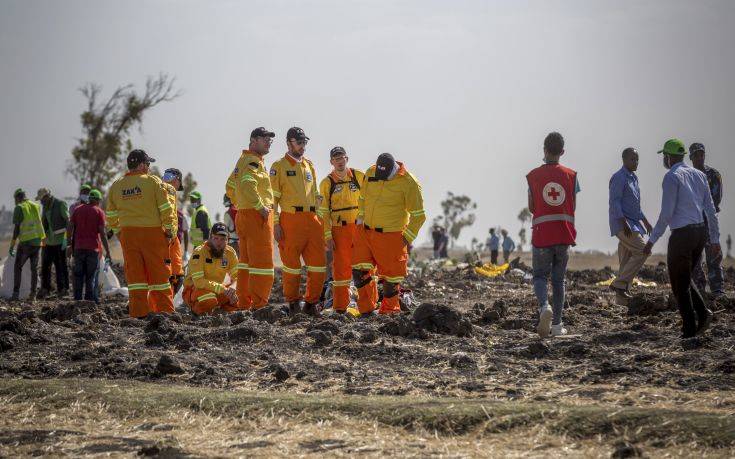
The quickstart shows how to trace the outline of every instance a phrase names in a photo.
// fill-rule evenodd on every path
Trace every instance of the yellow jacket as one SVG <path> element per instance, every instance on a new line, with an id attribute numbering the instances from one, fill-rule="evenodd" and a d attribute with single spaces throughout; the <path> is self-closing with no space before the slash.
<path id="1" fill-rule="evenodd" d="M 320 193 L 321 197 L 320 212 L 323 216 L 325 240 L 332 239 L 331 226 L 340 225 L 344 222 L 349 223 L 354 223 L 358 216 L 358 211 L 360 192 L 360 187 L 364 178 L 364 173 L 353 169 L 347 169 L 345 179 L 340 179 L 334 171 L 320 183 Z M 333 183 L 335 184 L 333 193 L 330 193 Z"/>
<path id="2" fill-rule="evenodd" d="M 123 227 L 161 227 L 175 234 L 177 221 L 175 209 L 169 201 L 168 193 L 162 181 L 157 176 L 133 172 L 128 172 L 112 184 L 109 191 L 106 212 L 109 227 L 116 233 Z"/>
<path id="3" fill-rule="evenodd" d="M 178 230 L 178 214 L 177 216 L 178 208 L 177 190 L 170 184 L 163 182 L 162 183 L 167 193 L 168 202 L 170 203 L 173 209 L 174 215 L 174 226 L 172 230 L 172 234 L 176 234 Z"/>
<path id="4" fill-rule="evenodd" d="M 192 285 L 197 289 L 210 291 L 216 294 L 222 293 L 226 288 L 223 283 L 225 279 L 225 275 L 229 273 L 231 280 L 235 280 L 237 276 L 238 257 L 235 251 L 231 246 L 227 245 L 221 258 L 213 258 L 211 252 L 208 241 L 194 249 L 194 251 L 188 265 L 188 274 L 183 285 L 188 286 Z"/>
<path id="5" fill-rule="evenodd" d="M 417 236 L 420 229 L 426 219 L 420 185 L 415 177 L 408 171 L 402 163 L 398 162 L 399 169 L 395 176 L 389 180 L 379 180 L 375 178 L 375 166 L 370 167 L 366 172 L 362 186 L 359 204 L 359 218 L 363 219 L 364 224 L 373 229 L 379 229 L 385 232 L 396 232 L 400 231 L 408 242 L 412 242 Z"/>
<path id="6" fill-rule="evenodd" d="M 318 195 L 315 170 L 311 161 L 303 157 L 299 163 L 287 154 L 282 158 L 273 163 L 270 170 L 270 178 L 274 199 L 274 210 L 280 205 L 280 212 L 295 213 L 298 206 L 305 211 L 317 211 Z M 274 218 L 275 223 L 279 221 L 279 213 L 276 212 Z"/>
<path id="7" fill-rule="evenodd" d="M 265 207 L 269 207 L 273 206 L 273 193 L 268 172 L 265 168 L 262 157 L 247 150 L 243 150 L 241 156 L 237 162 L 235 168 L 228 178 L 226 186 L 226 194 L 238 210 L 251 209 L 259 210 Z"/>

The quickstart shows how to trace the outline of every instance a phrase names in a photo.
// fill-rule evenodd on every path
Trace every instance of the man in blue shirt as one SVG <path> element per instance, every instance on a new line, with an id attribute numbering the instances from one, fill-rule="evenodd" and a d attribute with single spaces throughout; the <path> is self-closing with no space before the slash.
<path id="1" fill-rule="evenodd" d="M 627 300 L 631 297 L 629 293 L 633 280 L 649 256 L 644 252 L 645 244 L 643 236 L 650 233 L 652 229 L 650 224 L 641 209 L 641 198 L 638 178 L 635 172 L 638 168 L 639 154 L 634 148 L 626 148 L 622 154 L 623 165 L 611 178 L 609 182 L 609 223 L 611 235 L 619 239 L 618 252 L 620 266 L 617 277 L 613 281 L 609 288 L 615 292 L 618 304 L 627 304 Z"/>
<path id="2" fill-rule="evenodd" d="M 718 296 L 724 295 L 723 284 L 722 257 L 722 250 L 716 255 L 712 252 L 711 243 L 716 241 L 708 241 L 705 246 L 705 254 L 707 270 L 707 277 L 700 261 L 695 267 L 694 274 L 694 281 L 701 293 L 704 292 L 708 281 L 713 295 Z M 701 143 L 693 143 L 689 148 L 690 159 L 694 168 L 702 172 L 706 175 L 713 202 L 717 213 L 719 213 L 722 199 L 722 179 L 720 173 L 715 169 L 705 164 L 705 146 Z"/>
<path id="3" fill-rule="evenodd" d="M 508 263 L 510 256 L 510 254 L 514 251 L 516 247 L 515 243 L 512 238 L 508 235 L 508 231 L 504 229 L 500 231 L 503 237 L 502 245 L 504 262 L 504 263 Z"/>
<path id="4" fill-rule="evenodd" d="M 495 228 L 492 228 L 489 230 L 490 236 L 487 241 L 487 245 L 491 255 L 491 264 L 497 265 L 499 249 L 499 242 L 500 244 L 499 238 L 496 234 Z"/>
<path id="5" fill-rule="evenodd" d="M 702 333 L 708 328 L 712 318 L 712 312 L 705 306 L 703 298 L 692 282 L 692 274 L 694 267 L 699 261 L 708 238 L 712 241 L 719 241 L 719 224 L 718 219 L 705 174 L 698 170 L 685 164 L 684 159 L 686 148 L 679 139 L 669 139 L 659 153 L 663 153 L 665 167 L 670 170 L 664 175 L 661 213 L 644 250 L 647 254 L 651 253 L 653 245 L 665 233 L 667 226 L 672 229 L 668 244 L 667 261 L 672 291 L 676 299 L 682 319 L 682 338 L 686 339 Z M 718 242 L 712 242 L 713 253 L 718 254 L 721 250 Z"/>

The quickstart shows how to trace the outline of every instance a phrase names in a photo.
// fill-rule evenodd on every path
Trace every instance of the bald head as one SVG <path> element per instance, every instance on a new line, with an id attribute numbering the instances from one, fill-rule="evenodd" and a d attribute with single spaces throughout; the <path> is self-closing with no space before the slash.
<path id="1" fill-rule="evenodd" d="M 624 149 L 622 153 L 623 166 L 630 172 L 635 172 L 638 168 L 639 159 L 639 155 L 636 149 L 632 147 L 627 147 L 629 148 Z"/>

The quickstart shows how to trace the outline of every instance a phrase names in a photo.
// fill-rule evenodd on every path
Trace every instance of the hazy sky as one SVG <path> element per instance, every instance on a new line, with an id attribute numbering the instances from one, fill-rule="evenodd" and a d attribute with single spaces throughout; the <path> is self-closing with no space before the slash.
<path id="1" fill-rule="evenodd" d="M 307 153 L 315 162 L 319 178 L 329 172 L 328 151 L 334 145 L 346 146 L 352 167 L 365 168 L 383 151 L 393 152 L 421 181 L 430 222 L 447 190 L 468 195 L 478 202 L 477 224 L 465 232 L 462 243 L 474 236 L 484 239 L 490 224 L 518 231 L 517 215 L 526 202 L 525 174 L 541 162 L 543 137 L 552 130 L 560 130 L 568 143 L 563 161 L 579 172 L 582 191 L 578 201 L 578 247 L 614 250 L 617 242 L 608 235 L 607 186 L 610 175 L 620 167 L 620 152 L 629 145 L 641 152 L 640 175 L 644 209 L 653 224 L 659 212 L 663 168 L 656 152 L 670 136 L 706 144 L 709 162 L 727 178 L 735 176 L 735 88 L 735 2 L 731 1 L 392 1 L 64 1 L 0 0 L 0 204 L 10 205 L 13 190 L 20 186 L 32 191 L 46 185 L 60 197 L 76 194 L 77 184 L 62 172 L 80 131 L 79 115 L 86 105 L 77 89 L 88 81 L 102 84 L 105 97 L 117 86 L 131 82 L 141 88 L 147 76 L 164 72 L 176 77 L 183 96 L 148 113 L 134 144 L 158 159 L 161 169 L 173 166 L 193 172 L 210 210 L 220 210 L 224 183 L 253 128 L 262 125 L 278 133 L 267 165 L 285 153 L 285 131 L 292 125 L 302 126 L 311 138 Z M 731 189 L 726 181 L 721 223 L 723 236 L 735 229 Z"/>

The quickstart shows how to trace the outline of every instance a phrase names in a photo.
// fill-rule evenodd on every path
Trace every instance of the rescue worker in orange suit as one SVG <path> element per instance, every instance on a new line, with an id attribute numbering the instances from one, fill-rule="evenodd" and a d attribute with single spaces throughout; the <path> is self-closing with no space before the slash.
<path id="1" fill-rule="evenodd" d="M 228 245 L 228 232 L 224 223 L 218 222 L 211 227 L 209 239 L 195 249 L 190 260 L 188 274 L 184 282 L 183 298 L 194 313 L 198 315 L 210 313 L 218 308 L 230 312 L 238 309 L 238 296 L 235 289 L 229 286 L 237 275 L 238 258 L 234 249 Z M 225 284 L 226 274 L 229 274 L 230 282 Z"/>
<path id="2" fill-rule="evenodd" d="M 149 173 L 150 164 L 155 161 L 142 150 L 137 149 L 130 152 L 127 158 L 128 173 L 114 182 L 110 188 L 106 214 L 109 226 L 114 233 L 118 234 L 122 247 L 126 280 L 129 292 L 129 313 L 131 317 L 143 317 L 154 312 L 173 312 L 173 296 L 169 279 L 171 274 L 170 267 L 166 262 L 169 257 L 169 245 L 177 230 L 176 213 L 168 198 L 168 194 L 162 180 Z"/>
<path id="3" fill-rule="evenodd" d="M 237 292 L 240 309 L 260 309 L 268 303 L 274 277 L 273 252 L 273 195 L 269 173 L 264 165 L 263 157 L 269 152 L 274 134 L 263 127 L 258 127 L 251 132 L 249 147 L 243 151 L 226 184 L 226 193 L 237 210 L 235 223 L 235 227 L 239 237 L 239 258 L 237 280 Z"/>
<path id="4" fill-rule="evenodd" d="M 274 236 L 278 244 L 283 267 L 283 292 L 292 315 L 301 312 L 301 297 L 299 293 L 302 257 L 306 266 L 307 280 L 303 312 L 307 314 L 316 316 L 320 314 L 320 297 L 326 274 L 325 245 L 322 222 L 318 210 L 318 193 L 315 170 L 312 162 L 304 157 L 305 149 L 309 139 L 301 128 L 293 127 L 287 131 L 287 154 L 271 166 L 270 175 L 274 198 L 275 221 Z M 280 214 L 276 211 L 280 206 Z"/>
<path id="5" fill-rule="evenodd" d="M 333 308 L 336 313 L 345 313 L 350 302 L 350 294 L 352 255 L 352 250 L 355 233 L 361 184 L 365 173 L 347 167 L 348 157 L 344 147 L 336 146 L 330 152 L 330 162 L 333 166 L 333 170 L 330 175 L 320 182 L 320 194 L 322 198 L 320 209 L 323 217 L 324 233 L 327 248 L 332 254 L 332 276 Z"/>
<path id="6" fill-rule="evenodd" d="M 575 214 L 577 194 L 580 190 L 577 172 L 560 164 L 560 159 L 564 153 L 564 138 L 557 132 L 552 132 L 544 139 L 544 164 L 532 170 L 527 176 L 528 188 L 528 207 L 533 216 L 532 225 L 532 258 L 534 291 L 539 303 L 537 331 L 540 337 L 559 336 L 567 334 L 562 319 L 565 297 L 565 275 L 567 268 L 569 247 L 576 244 Z M 552 285 L 552 306 L 549 305 L 548 290 L 549 277 Z"/>
<path id="7" fill-rule="evenodd" d="M 170 284 L 172 285 L 174 296 L 182 286 L 184 279 L 183 256 L 182 244 L 183 234 L 183 213 L 178 207 L 178 203 L 177 192 L 183 191 L 182 180 L 182 174 L 180 170 L 175 168 L 170 168 L 165 170 L 163 177 L 163 182 L 165 183 L 169 201 L 175 211 L 177 220 L 177 228 L 176 237 L 173 238 L 169 247 L 169 255 L 171 270 Z"/>
<path id="8" fill-rule="evenodd" d="M 353 280 L 358 290 L 358 307 L 361 315 L 372 315 L 378 298 L 376 283 L 371 271 L 376 268 L 378 276 L 383 280 L 383 296 L 378 313 L 383 314 L 400 313 L 399 295 L 401 283 L 407 274 L 408 246 L 413 242 L 426 219 L 421 188 L 416 178 L 408 171 L 403 163 L 396 161 L 390 153 L 383 153 L 378 158 L 375 165 L 368 168 L 362 185 L 358 216 L 358 225 L 354 245 L 352 263 Z"/>

